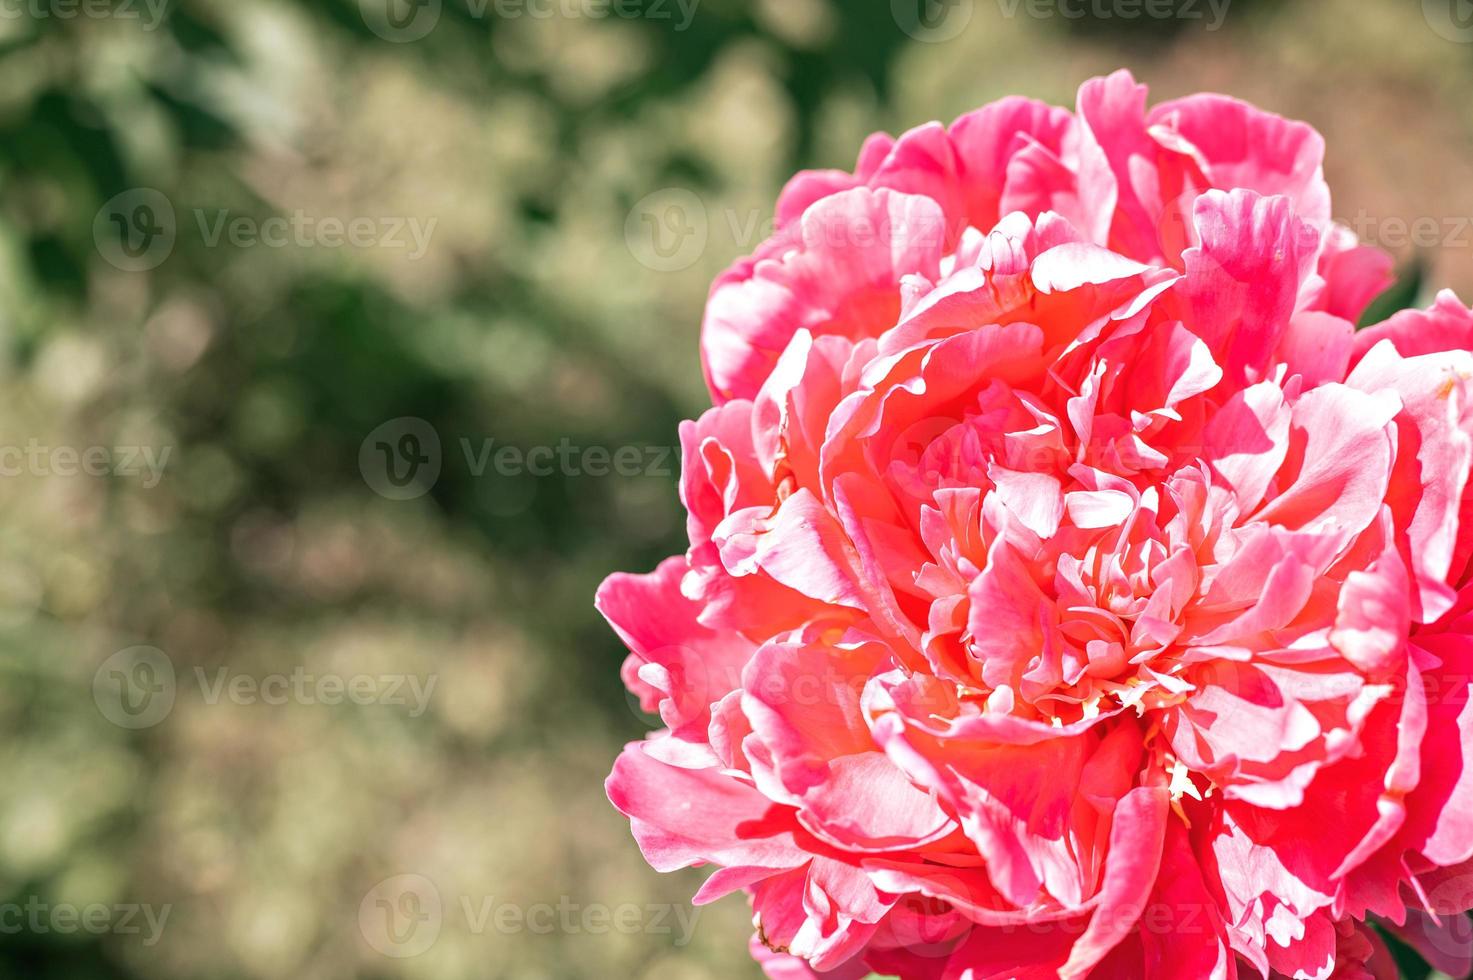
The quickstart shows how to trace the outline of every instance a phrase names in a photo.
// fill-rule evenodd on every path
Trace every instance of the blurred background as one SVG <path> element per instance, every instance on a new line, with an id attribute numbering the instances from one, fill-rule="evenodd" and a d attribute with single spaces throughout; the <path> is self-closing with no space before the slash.
<path id="1" fill-rule="evenodd" d="M 601 786 L 620 744 L 651 729 L 617 682 L 623 648 L 592 611 L 592 591 L 609 570 L 644 570 L 683 547 L 675 426 L 706 405 L 695 345 L 709 281 L 767 234 L 777 188 L 800 166 L 851 167 L 865 134 L 953 116 L 1010 92 L 1070 104 L 1082 79 L 1128 65 L 1162 98 L 1221 89 L 1315 124 L 1327 137 L 1336 216 L 1397 254 L 1415 291 L 1414 267 L 1473 298 L 1473 25 L 1462 0 L 1167 0 L 1165 19 L 1126 19 L 1131 3 L 980 0 L 0 0 L 0 947 L 0 976 L 55 978 L 754 978 L 741 900 L 690 910 L 699 873 L 660 877 L 646 867 Z"/>

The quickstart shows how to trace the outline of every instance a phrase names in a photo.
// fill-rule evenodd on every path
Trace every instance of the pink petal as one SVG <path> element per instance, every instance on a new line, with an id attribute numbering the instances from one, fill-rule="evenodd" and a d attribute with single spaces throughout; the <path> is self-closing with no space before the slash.
<path id="1" fill-rule="evenodd" d="M 894 324 L 900 310 L 902 277 L 919 274 L 934 282 L 947 236 L 944 213 L 932 199 L 890 191 L 857 188 L 823 198 L 812 205 L 797 222 L 780 232 L 769 255 L 761 255 L 750 267 L 718 282 L 708 303 L 702 335 L 703 364 L 716 402 L 755 396 L 788 343 L 799 330 L 857 338 L 876 336 Z"/>
<path id="2" fill-rule="evenodd" d="M 656 870 L 666 872 L 710 862 L 730 867 L 792 868 L 806 863 L 811 856 L 797 844 L 791 811 L 784 812 L 751 786 L 714 770 L 694 770 L 675 767 L 653 760 L 640 743 L 630 743 L 620 755 L 605 785 L 611 803 L 631 820 L 631 828 L 645 858 Z"/>

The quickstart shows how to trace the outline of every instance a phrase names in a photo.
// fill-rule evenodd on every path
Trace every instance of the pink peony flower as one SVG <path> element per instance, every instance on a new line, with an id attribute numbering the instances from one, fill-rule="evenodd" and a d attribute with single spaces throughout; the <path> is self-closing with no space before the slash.
<path id="1" fill-rule="evenodd" d="M 1050 978 L 1394 977 L 1395 970 L 1370 918 L 1392 927 L 1446 971 L 1468 971 L 1471 950 L 1460 912 L 1473 905 L 1473 495 L 1473 312 L 1451 296 L 1357 334 L 1353 324 L 1388 281 L 1390 259 L 1331 222 L 1320 137 L 1310 128 L 1210 94 L 1146 109 L 1146 91 L 1125 72 L 1084 85 L 1076 114 L 1018 98 L 866 145 L 854 173 L 802 173 L 781 194 L 776 235 L 714 284 L 702 346 L 715 407 L 681 429 L 690 550 L 647 575 L 610 576 L 597 604 L 630 648 L 624 680 L 667 729 L 624 749 L 606 786 L 656 870 L 714 865 L 697 903 L 743 889 L 754 909 L 754 954 L 771 977 Z"/>

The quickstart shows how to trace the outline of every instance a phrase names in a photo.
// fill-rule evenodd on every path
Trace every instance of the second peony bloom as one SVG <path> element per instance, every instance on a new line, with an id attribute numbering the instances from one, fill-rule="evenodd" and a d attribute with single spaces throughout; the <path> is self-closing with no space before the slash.
<path id="1" fill-rule="evenodd" d="M 681 428 L 690 549 L 649 574 L 610 576 L 597 604 L 630 648 L 624 680 L 667 729 L 625 748 L 607 786 L 656 870 L 715 865 L 696 902 L 744 889 L 754 906 L 753 953 L 772 977 L 1065 978 L 1395 977 L 1372 921 L 1397 931 L 1446 973 L 1467 974 L 1471 954 L 1462 911 L 1473 905 L 1473 517 L 1467 483 L 1473 459 L 1473 312 L 1452 296 L 1361 333 L 1353 325 L 1389 280 L 1390 258 L 1334 224 L 1315 130 L 1214 94 L 1147 108 L 1146 90 L 1122 72 L 1084 85 L 1075 113 L 1019 98 L 865 145 L 855 172 L 801 173 L 781 195 L 776 235 L 714 284 L 701 343 L 714 408 Z"/>

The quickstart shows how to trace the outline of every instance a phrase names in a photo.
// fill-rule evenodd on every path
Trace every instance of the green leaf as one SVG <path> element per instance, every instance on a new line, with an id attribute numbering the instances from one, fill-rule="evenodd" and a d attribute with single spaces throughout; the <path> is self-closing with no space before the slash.
<path id="1" fill-rule="evenodd" d="M 1419 256 L 1399 277 L 1397 282 L 1375 299 L 1361 318 L 1359 325 L 1361 329 L 1383 322 L 1398 312 L 1418 307 L 1427 272 L 1426 262 Z"/>

